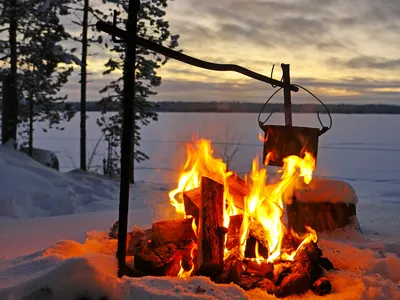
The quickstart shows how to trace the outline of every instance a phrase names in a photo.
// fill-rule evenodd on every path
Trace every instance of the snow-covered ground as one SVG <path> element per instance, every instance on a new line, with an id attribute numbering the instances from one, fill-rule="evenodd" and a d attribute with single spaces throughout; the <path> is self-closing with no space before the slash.
<path id="1" fill-rule="evenodd" d="M 233 299 L 273 299 L 274 297 L 260 290 L 245 292 L 235 285 L 216 285 L 206 278 L 196 277 L 189 279 L 144 277 L 146 278 L 116 278 L 115 242 L 107 239 L 106 233 L 117 217 L 119 182 L 80 172 L 61 173 L 41 165 L 23 154 L 3 145 L 0 149 L 0 300 L 33 299 Z M 319 245 L 339 270 L 327 274 L 333 284 L 333 292 L 325 299 L 400 299 L 400 232 L 399 203 L 376 201 L 363 195 L 357 205 L 358 218 L 363 232 L 359 233 L 350 228 L 332 233 L 320 235 Z M 129 219 L 131 228 L 136 225 L 146 229 L 154 221 L 172 217 L 174 213 L 168 201 L 167 193 L 171 187 L 169 183 L 139 182 L 132 188 Z M 310 293 L 294 298 L 309 299 L 320 298 Z"/>

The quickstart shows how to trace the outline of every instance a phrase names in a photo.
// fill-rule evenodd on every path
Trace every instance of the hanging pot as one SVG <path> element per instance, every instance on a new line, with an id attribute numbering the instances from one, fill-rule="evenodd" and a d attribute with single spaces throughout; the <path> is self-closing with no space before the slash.
<path id="1" fill-rule="evenodd" d="M 275 125 L 259 125 L 265 134 L 264 138 L 263 157 L 264 164 L 268 155 L 268 165 L 283 167 L 283 158 L 291 155 L 295 155 L 304 158 L 305 152 L 309 152 L 316 160 L 317 158 L 319 136 L 326 131 L 316 128 L 291 126 Z"/>

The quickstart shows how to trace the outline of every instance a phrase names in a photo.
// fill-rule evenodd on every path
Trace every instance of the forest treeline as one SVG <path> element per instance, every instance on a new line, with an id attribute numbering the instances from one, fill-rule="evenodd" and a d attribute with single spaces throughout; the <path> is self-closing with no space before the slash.
<path id="1" fill-rule="evenodd" d="M 152 111 L 157 112 L 216 112 L 225 113 L 229 112 L 240 113 L 258 113 L 262 108 L 264 104 L 260 103 L 226 102 L 155 102 Z M 400 114 L 400 106 L 384 104 L 366 104 L 362 105 L 342 104 L 328 104 L 326 106 L 331 114 Z M 292 104 L 292 111 L 295 113 L 312 113 L 318 111 L 321 113 L 326 113 L 326 109 L 322 105 L 310 104 Z M 263 112 L 283 112 L 284 110 L 283 104 L 271 103 L 264 107 Z M 87 102 L 87 111 L 102 111 L 102 108 L 95 102 Z M 80 110 L 80 103 L 76 102 L 72 102 L 68 104 L 71 105 L 78 111 Z M 118 106 L 113 107 L 109 107 L 107 111 L 117 111 Z"/>

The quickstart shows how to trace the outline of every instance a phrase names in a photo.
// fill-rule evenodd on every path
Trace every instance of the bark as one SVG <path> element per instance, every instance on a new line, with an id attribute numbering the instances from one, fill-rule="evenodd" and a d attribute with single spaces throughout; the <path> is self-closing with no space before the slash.
<path id="1" fill-rule="evenodd" d="M 201 182 L 201 202 L 199 214 L 199 231 L 198 238 L 199 242 L 198 259 L 198 274 L 213 277 L 218 276 L 223 270 L 224 247 L 225 235 L 227 233 L 227 229 L 223 227 L 223 209 L 224 201 L 223 197 L 224 191 L 224 186 L 206 177 L 202 177 Z"/>

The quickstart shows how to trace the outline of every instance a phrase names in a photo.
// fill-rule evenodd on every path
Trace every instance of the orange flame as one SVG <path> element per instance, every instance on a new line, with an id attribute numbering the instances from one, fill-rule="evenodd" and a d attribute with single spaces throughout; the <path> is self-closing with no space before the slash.
<path id="1" fill-rule="evenodd" d="M 177 273 L 177 277 L 185 279 L 189 278 L 194 270 L 195 266 L 194 261 L 194 250 L 198 248 L 197 247 L 196 243 L 192 242 L 192 246 L 191 250 L 190 255 L 192 262 L 192 266 L 190 270 L 186 272 L 182 266 L 182 262 L 183 258 L 180 262 L 180 270 L 178 274 Z M 194 225 L 194 222 L 193 223 Z"/>
<path id="2" fill-rule="evenodd" d="M 241 251 L 244 256 L 250 225 L 256 220 L 260 223 L 266 233 L 265 238 L 268 245 L 268 262 L 272 262 L 278 259 L 285 260 L 293 260 L 296 253 L 305 244 L 318 239 L 314 230 L 307 228 L 307 233 L 301 238 L 302 242 L 297 249 L 281 250 L 282 240 L 287 230 L 283 223 L 284 205 L 299 178 L 303 179 L 307 185 L 312 179 L 312 174 L 315 167 L 315 158 L 306 151 L 304 157 L 290 156 L 283 159 L 284 165 L 280 171 L 281 177 L 276 184 L 267 184 L 267 168 L 260 168 L 257 156 L 253 161 L 250 176 L 245 177 L 250 191 L 244 199 L 244 216 L 240 235 Z M 232 174 L 221 159 L 214 158 L 210 140 L 199 139 L 187 145 L 187 160 L 178 182 L 178 187 L 169 193 L 170 201 L 178 213 L 185 214 L 182 196 L 184 192 L 200 186 L 201 177 L 206 176 L 224 185 L 224 227 L 228 228 L 230 216 L 238 214 L 239 210 L 234 204 L 233 197 L 229 191 L 229 186 L 226 179 Z M 256 247 L 257 261 L 265 260 L 258 252 L 258 243 Z M 196 234 L 196 224 L 192 223 Z M 267 154 L 266 163 L 271 155 Z M 228 252 L 225 248 L 225 258 Z"/>

